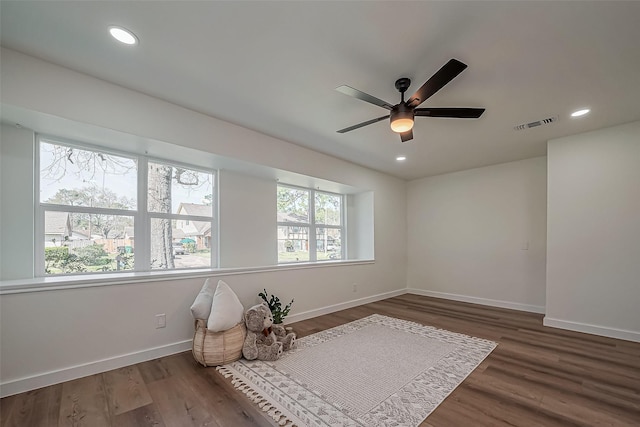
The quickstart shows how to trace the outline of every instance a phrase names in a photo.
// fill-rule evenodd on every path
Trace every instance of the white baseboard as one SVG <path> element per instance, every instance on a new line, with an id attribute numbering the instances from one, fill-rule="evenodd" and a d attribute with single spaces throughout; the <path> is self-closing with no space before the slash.
<path id="1" fill-rule="evenodd" d="M 546 326 L 591 334 L 602 336 L 619 339 L 636 342 L 640 342 L 640 332 L 613 328 L 577 322 L 568 321 L 545 316 L 543 320 L 543 325 Z"/>
<path id="2" fill-rule="evenodd" d="M 357 299 L 312 310 L 288 316 L 284 323 L 288 324 L 317 317 L 339 311 L 370 303 L 397 296 L 407 293 L 406 288 L 393 291 Z"/>
<path id="3" fill-rule="evenodd" d="M 4 397 L 48 386 L 99 373 L 174 354 L 186 351 L 192 348 L 192 339 L 187 340 L 149 349 L 113 357 L 92 362 L 38 374 L 9 381 L 0 384 L 0 397 Z"/>
<path id="4" fill-rule="evenodd" d="M 541 306 L 525 304 L 507 301 L 490 299 L 447 293 L 412 288 L 408 288 L 407 293 L 451 300 L 495 307 L 504 308 L 535 313 L 544 314 L 545 312 L 545 307 Z"/>

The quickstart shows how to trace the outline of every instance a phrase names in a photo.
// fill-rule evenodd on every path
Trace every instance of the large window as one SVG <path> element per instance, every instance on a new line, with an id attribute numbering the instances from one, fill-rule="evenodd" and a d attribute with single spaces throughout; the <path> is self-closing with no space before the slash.
<path id="1" fill-rule="evenodd" d="M 215 173 L 194 167 L 150 159 L 146 157 L 113 152 L 99 148 L 45 138 L 39 138 L 37 183 L 39 191 L 36 216 L 36 261 L 39 275 L 125 271 L 145 271 L 161 269 L 208 268 L 215 266 L 216 235 L 214 225 L 215 202 L 214 197 Z"/>
<path id="2" fill-rule="evenodd" d="M 323 192 L 312 189 L 278 185 L 277 190 L 277 229 L 278 263 L 339 260 L 344 258 L 344 238 L 346 234 L 344 228 L 344 195 Z"/>

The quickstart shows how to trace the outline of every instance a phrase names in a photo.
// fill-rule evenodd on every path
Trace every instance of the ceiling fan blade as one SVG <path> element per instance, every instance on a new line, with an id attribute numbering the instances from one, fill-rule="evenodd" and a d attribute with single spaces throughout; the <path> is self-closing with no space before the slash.
<path id="1" fill-rule="evenodd" d="M 413 134 L 412 129 L 408 131 L 403 133 L 400 133 L 401 140 L 402 142 L 406 142 L 412 140 L 413 138 Z"/>
<path id="2" fill-rule="evenodd" d="M 392 110 L 393 107 L 394 106 L 386 102 L 373 96 L 358 90 L 346 85 L 342 85 L 334 89 L 342 93 L 364 101 L 375 105 L 379 106 L 388 110 Z"/>
<path id="3" fill-rule="evenodd" d="M 359 124 L 348 127 L 337 131 L 337 133 L 345 133 L 377 122 L 381 121 L 390 117 L 391 116 L 388 115 L 381 117 L 363 122 Z"/>
<path id="4" fill-rule="evenodd" d="M 483 113 L 486 110 L 482 108 L 418 108 L 414 110 L 414 116 L 421 116 L 441 118 L 479 118 Z"/>
<path id="5" fill-rule="evenodd" d="M 465 69 L 467 65 L 455 59 L 451 59 L 426 82 L 411 96 L 407 102 L 407 106 L 416 107 L 433 95 L 452 80 Z"/>

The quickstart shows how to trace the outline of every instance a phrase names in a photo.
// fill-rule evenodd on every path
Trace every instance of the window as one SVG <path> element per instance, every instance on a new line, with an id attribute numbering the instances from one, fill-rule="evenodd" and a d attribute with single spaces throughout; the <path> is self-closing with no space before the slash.
<path id="1" fill-rule="evenodd" d="M 344 258 L 344 202 L 343 195 L 296 187 L 277 185 L 277 233 L 278 259 L 279 263 L 339 260 Z"/>
<path id="2" fill-rule="evenodd" d="M 212 241 L 216 235 L 214 231 L 214 172 L 129 154 L 112 152 L 81 144 L 60 141 L 41 137 L 38 141 L 38 175 L 36 180 L 39 193 L 36 216 L 36 261 L 39 275 L 125 271 L 145 271 L 161 269 L 208 268 L 215 266 Z"/>

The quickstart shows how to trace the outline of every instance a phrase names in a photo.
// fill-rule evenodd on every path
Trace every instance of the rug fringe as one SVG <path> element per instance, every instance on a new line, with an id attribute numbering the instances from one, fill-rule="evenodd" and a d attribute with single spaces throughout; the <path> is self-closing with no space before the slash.
<path id="1" fill-rule="evenodd" d="M 280 427 L 299 427 L 293 421 L 286 417 L 286 415 L 276 406 L 240 378 L 236 377 L 233 372 L 224 366 L 219 366 L 215 368 L 225 378 L 232 377 L 231 384 L 237 389 L 243 393 L 253 402 L 257 404 L 260 409 L 276 421 Z"/>
<path id="2" fill-rule="evenodd" d="M 218 366 L 216 369 L 224 376 L 222 377 L 228 378 L 233 375 L 231 371 L 227 368 L 224 366 Z"/>

